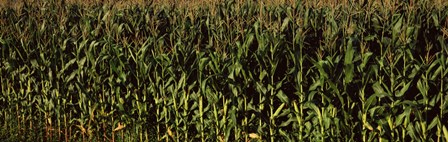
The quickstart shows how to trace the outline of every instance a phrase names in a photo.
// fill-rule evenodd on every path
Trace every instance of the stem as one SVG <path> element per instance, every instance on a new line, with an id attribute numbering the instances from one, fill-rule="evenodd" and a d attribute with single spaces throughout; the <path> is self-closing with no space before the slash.
<path id="1" fill-rule="evenodd" d="M 20 126 L 20 120 L 19 109 L 19 105 L 17 102 L 16 107 L 16 112 L 17 120 L 18 124 L 17 122 L 18 128 L 18 138 L 20 138 L 20 134 L 21 136 L 20 131 L 21 127 Z"/>
<path id="2" fill-rule="evenodd" d="M 247 115 L 244 115 L 244 119 L 242 123 L 243 123 L 242 126 L 243 124 L 243 128 L 246 133 L 248 133 L 247 129 L 247 125 L 248 121 L 247 123 L 248 120 Z M 247 105 L 246 96 L 243 96 L 244 100 L 244 109 L 246 113 L 247 111 Z M 248 134 L 245 134 L 245 141 L 248 141 Z"/>
<path id="3" fill-rule="evenodd" d="M 201 128 L 200 126 L 201 130 L 201 141 L 204 142 L 205 142 L 204 126 L 203 111 L 203 103 L 202 96 L 203 95 L 199 96 L 199 106 L 200 118 Z"/>
<path id="4" fill-rule="evenodd" d="M 156 120 L 159 120 L 160 114 L 160 108 L 158 104 L 158 102 L 159 94 L 157 93 L 155 101 L 156 107 Z M 160 133 L 160 126 L 158 122 L 156 127 L 157 131 L 157 141 L 160 141 L 161 140 L 160 135 L 161 131 Z"/>
<path id="5" fill-rule="evenodd" d="M 227 111 L 227 102 L 225 98 L 223 96 L 223 107 L 224 105 L 223 112 L 223 130 L 224 132 L 223 136 L 225 141 L 226 135 L 230 135 L 228 134 L 224 133 L 227 132 L 226 129 L 227 131 L 227 123 L 226 119 L 227 121 L 227 115 L 226 117 Z"/>
<path id="6" fill-rule="evenodd" d="M 115 142 L 115 135 L 113 129 L 114 131 L 113 121 L 114 123 L 114 119 L 112 116 L 111 120 L 112 119 L 111 123 L 112 121 L 112 142 Z"/>
<path id="7" fill-rule="evenodd" d="M 169 124 L 168 110 L 167 105 L 166 99 L 163 99 L 163 104 L 164 104 L 163 108 L 163 112 L 165 112 L 164 119 L 165 117 L 165 129 L 168 130 L 170 129 L 168 124 Z M 169 140 L 170 135 L 168 135 L 165 140 L 166 140 L 166 142 L 170 141 Z M 162 90 L 162 95 L 165 96 L 164 92 Z M 168 134 L 168 131 L 163 132 L 166 134 Z"/>
<path id="8" fill-rule="evenodd" d="M 271 88 L 270 93 L 271 93 L 270 102 L 270 107 L 269 105 L 270 109 L 271 123 L 269 126 L 270 130 L 270 141 L 273 142 L 274 142 L 274 136 L 273 138 L 274 133 L 274 129 L 272 125 L 275 124 L 275 120 L 272 116 L 274 115 L 274 110 L 273 105 L 274 105 L 272 97 L 274 95 L 273 92 L 274 94 L 273 90 L 274 92 L 273 88 Z M 271 82 L 273 82 L 272 76 L 271 78 Z"/>
<path id="9" fill-rule="evenodd" d="M 442 62 L 442 67 L 441 71 L 442 73 L 440 74 L 441 78 L 440 92 L 439 93 L 441 101 L 440 110 L 440 115 L 439 113 L 440 119 L 438 120 L 443 120 L 443 115 L 444 107 L 443 107 L 445 103 L 443 93 L 442 94 L 443 90 L 444 84 L 443 80 L 444 78 L 443 74 L 445 69 L 444 70 L 445 65 L 445 61 L 443 59 Z M 438 125 L 438 131 L 439 135 L 442 135 L 442 125 Z M 437 141 L 440 141 L 441 137 L 437 139 L 439 140 Z M 442 58 L 444 58 L 443 56 L 442 54 Z"/>
<path id="10" fill-rule="evenodd" d="M 428 93 L 428 88 L 426 88 L 426 86 L 430 86 L 428 84 L 428 79 L 427 81 L 428 74 L 425 74 L 424 80 L 425 80 L 425 97 L 424 95 L 425 103 L 425 110 L 424 108 L 425 116 L 425 121 L 428 121 L 428 113 L 429 107 L 428 109 L 429 104 Z M 427 133 L 426 130 L 428 129 L 424 129 L 424 131 L 422 133 L 424 141 L 426 141 L 426 137 Z M 425 125 L 427 125 L 422 123 L 421 124 L 422 126 Z M 421 127 L 423 128 L 425 127 Z"/>
<path id="11" fill-rule="evenodd" d="M 178 129 L 176 128 L 179 128 L 179 119 L 178 121 L 179 115 L 178 106 L 175 96 L 177 93 L 177 91 L 175 91 L 172 95 L 173 103 L 174 103 L 173 107 L 174 105 L 175 115 L 175 120 L 176 126 L 175 131 L 175 135 L 179 133 L 177 131 Z M 180 141 L 178 136 L 177 138 L 176 136 L 176 141 L 178 142 Z"/>
<path id="12" fill-rule="evenodd" d="M 322 105 L 321 109 L 321 113 L 320 111 L 321 118 L 319 118 L 320 130 L 321 130 L 322 138 L 322 142 L 326 141 L 325 140 L 324 137 L 325 139 L 324 127 L 323 122 L 323 118 L 324 108 Z M 324 101 L 323 93 L 325 91 L 322 89 L 326 86 L 324 83 L 320 89 L 321 89 L 321 102 L 322 104 L 326 103 Z"/>
<path id="13" fill-rule="evenodd" d="M 217 140 L 219 137 L 218 138 L 219 135 L 219 125 L 218 112 L 216 111 L 218 111 L 216 106 L 217 105 L 213 104 L 213 108 L 216 126 L 215 127 L 215 133 Z"/>
<path id="14" fill-rule="evenodd" d="M 302 53 L 303 47 L 303 42 L 299 42 L 301 43 L 299 49 L 299 65 L 300 69 L 298 81 L 299 85 L 299 90 L 300 94 L 299 99 L 300 97 L 300 103 L 299 101 L 300 107 L 299 105 L 300 113 L 299 111 L 300 119 L 298 120 L 299 126 L 299 141 L 303 141 L 303 125 L 304 127 L 303 118 L 303 102 L 305 101 L 304 97 L 303 84 L 302 86 L 303 80 L 303 51 Z"/>
<path id="15" fill-rule="evenodd" d="M 188 110 L 188 105 L 189 95 L 187 95 L 187 92 L 184 92 L 184 94 L 186 97 L 186 99 L 184 101 L 184 109 L 183 116 L 187 117 L 186 118 L 186 119 L 183 120 L 189 120 L 187 119 L 188 117 L 187 118 Z M 186 122 L 185 121 L 183 126 L 184 128 L 185 139 L 188 140 L 188 132 L 187 127 L 188 123 Z"/>

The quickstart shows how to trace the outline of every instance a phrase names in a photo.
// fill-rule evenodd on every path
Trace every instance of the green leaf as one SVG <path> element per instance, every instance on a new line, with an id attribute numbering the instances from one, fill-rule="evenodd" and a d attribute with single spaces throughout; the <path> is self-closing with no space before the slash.
<path id="1" fill-rule="evenodd" d="M 297 105 L 297 103 L 298 102 L 294 101 L 293 102 L 294 111 L 297 113 L 299 113 L 299 109 Z"/>
<path id="2" fill-rule="evenodd" d="M 290 20 L 289 17 L 286 17 L 283 21 L 281 28 L 281 30 L 279 31 L 283 32 L 287 26 Z"/>
<path id="3" fill-rule="evenodd" d="M 125 72 L 120 72 L 119 75 L 118 81 L 121 82 L 126 82 L 126 77 L 127 79 L 126 75 L 127 76 Z"/>
<path id="4" fill-rule="evenodd" d="M 86 56 L 84 56 L 84 57 L 77 61 L 79 68 L 83 68 L 86 61 Z"/>
<path id="5" fill-rule="evenodd" d="M 234 80 L 235 79 L 234 74 L 234 70 L 230 71 L 230 72 L 228 76 L 228 78 Z"/>
<path id="6" fill-rule="evenodd" d="M 267 74 L 267 72 L 268 71 L 265 70 L 261 71 L 259 76 L 259 80 L 262 81 Z"/>
<path id="7" fill-rule="evenodd" d="M 410 26 L 406 28 L 406 37 L 408 38 L 412 38 L 410 37 L 414 34 L 415 28 L 416 27 Z"/>
<path id="8" fill-rule="evenodd" d="M 278 93 L 276 95 L 280 100 L 282 103 L 289 103 L 289 99 L 287 95 L 285 94 L 284 93 L 281 89 L 279 92 L 278 90 Z"/>
<path id="9" fill-rule="evenodd" d="M 249 48 L 249 45 L 253 43 L 254 38 L 254 34 L 252 33 L 248 34 L 250 35 L 246 35 L 248 36 L 247 39 L 244 44 L 245 48 Z"/>
<path id="10" fill-rule="evenodd" d="M 353 56 L 355 54 L 355 50 L 353 48 L 353 38 L 350 38 L 348 42 L 347 49 L 345 51 L 344 63 L 345 67 L 344 70 L 345 76 L 344 81 L 345 79 L 345 83 L 350 83 L 353 79 L 354 73 Z"/>
<path id="11" fill-rule="evenodd" d="M 66 83 L 70 82 L 76 75 L 77 74 L 77 70 L 75 70 L 69 75 L 71 76 L 68 76 L 65 80 Z"/>
<path id="12" fill-rule="evenodd" d="M 397 92 L 399 93 L 394 96 L 398 97 L 402 97 L 406 92 L 409 88 L 411 84 L 411 82 L 408 83 L 404 86 L 403 87 L 400 91 L 401 92 Z"/>
<path id="13" fill-rule="evenodd" d="M 204 93 L 205 93 L 207 84 L 207 82 L 209 78 L 205 78 L 207 79 L 202 80 L 200 84 L 201 92 Z"/>
<path id="14" fill-rule="evenodd" d="M 2 38 L 0 36 L 0 44 L 4 45 L 5 43 L 6 45 L 6 41 Z M 3 47 L 3 46 L 2 45 L 2 47 Z"/>
<path id="15" fill-rule="evenodd" d="M 369 60 L 371 55 L 373 55 L 373 53 L 371 52 L 366 52 L 368 53 L 364 53 L 362 57 L 362 62 L 360 66 L 361 69 L 363 70 L 367 64 Z"/>
<path id="16" fill-rule="evenodd" d="M 345 76 L 344 81 L 345 79 L 345 83 L 349 83 L 353 80 L 354 74 L 354 65 L 352 64 L 348 64 L 350 65 L 346 65 L 344 69 Z"/>
<path id="17" fill-rule="evenodd" d="M 443 125 L 443 132 L 445 140 L 446 141 L 448 141 L 448 131 L 445 125 Z"/>
<path id="18" fill-rule="evenodd" d="M 271 116 L 271 119 L 275 119 L 279 114 L 285 105 L 285 103 L 283 103 L 276 109 L 275 113 Z"/>
<path id="19" fill-rule="evenodd" d="M 402 26 L 403 16 L 400 16 L 400 18 L 395 24 L 393 28 L 393 32 L 396 34 L 398 34 L 401 30 Z"/>
<path id="20" fill-rule="evenodd" d="M 388 138 L 380 137 L 379 141 L 382 142 L 389 142 L 389 139 Z"/>
<path id="21" fill-rule="evenodd" d="M 279 129 L 279 132 L 281 136 L 285 139 L 287 140 L 285 141 L 292 141 L 288 136 L 289 133 L 286 132 L 281 129 Z"/>
<path id="22" fill-rule="evenodd" d="M 123 98 L 119 98 L 119 102 L 118 100 L 119 103 L 116 104 L 120 111 L 124 111 L 124 106 L 123 108 L 124 100 Z"/>
<path id="23" fill-rule="evenodd" d="M 434 22 L 434 26 L 438 28 L 440 27 L 439 21 L 438 18 L 439 20 L 437 13 L 433 12 L 431 16 L 431 18 L 432 18 Z"/>
<path id="24" fill-rule="evenodd" d="M 323 119 L 322 118 L 322 115 L 320 109 L 313 103 L 309 102 L 305 104 L 307 105 L 307 106 L 313 110 L 314 110 L 315 114 L 317 115 L 319 120 Z"/>
<path id="25" fill-rule="evenodd" d="M 238 96 L 238 91 L 236 87 L 234 86 L 231 88 L 233 95 Z"/>
<path id="26" fill-rule="evenodd" d="M 32 67 L 37 68 L 39 67 L 38 63 L 36 59 L 32 59 L 31 61 Z"/>
<path id="27" fill-rule="evenodd" d="M 431 130 L 433 128 L 438 124 L 440 123 L 439 117 L 435 117 L 428 126 L 427 130 Z"/>
<path id="28" fill-rule="evenodd" d="M 376 95 L 377 94 L 381 94 L 385 93 L 384 89 L 382 87 L 379 82 L 375 82 L 377 83 L 374 83 L 372 87 Z"/>
<path id="29" fill-rule="evenodd" d="M 427 96 L 427 86 L 422 83 L 421 78 L 419 81 L 418 79 L 417 86 L 417 87 L 421 94 L 425 97 Z"/>
<path id="30" fill-rule="evenodd" d="M 179 90 L 185 86 L 185 83 L 186 73 L 183 72 L 181 75 L 181 77 L 177 83 L 178 83 L 177 86 L 177 88 L 175 89 Z"/>
<path id="31" fill-rule="evenodd" d="M 377 35 L 375 34 L 371 35 L 369 35 L 365 37 L 364 36 L 364 41 L 371 41 L 375 40 L 376 37 L 377 39 Z"/>
<path id="32" fill-rule="evenodd" d="M 63 69 L 60 71 L 62 71 L 66 70 L 69 66 L 76 62 L 76 58 L 71 59 L 70 61 L 63 65 Z"/>
<path id="33" fill-rule="evenodd" d="M 430 80 L 436 80 L 436 78 L 441 77 L 439 75 L 441 72 L 443 68 L 444 67 L 440 66 L 433 72 L 432 73 Z"/>
<path id="34" fill-rule="evenodd" d="M 239 76 L 240 72 L 241 72 L 242 66 L 239 62 L 237 62 L 234 64 L 234 68 L 233 68 L 235 71 L 235 75 L 238 76 Z"/>
<path id="35" fill-rule="evenodd" d="M 266 94 L 267 92 L 267 90 L 265 86 L 264 85 L 264 84 L 257 82 L 256 85 L 257 83 L 257 88 L 258 92 L 263 93 L 261 94 Z"/>
<path id="36" fill-rule="evenodd" d="M 419 139 L 416 135 L 415 130 L 416 132 L 416 130 L 412 123 L 408 125 L 410 126 L 407 127 L 407 134 L 410 135 L 411 138 L 414 139 Z"/>
<path id="37" fill-rule="evenodd" d="M 325 70 L 324 67 L 326 67 L 326 65 L 328 62 L 329 61 L 324 61 L 322 60 L 318 62 L 314 65 L 317 67 L 321 77 L 324 79 L 327 79 L 328 77 L 328 75 Z"/>
<path id="38" fill-rule="evenodd" d="M 316 90 L 317 87 L 322 86 L 322 84 L 321 80 L 317 80 L 310 86 L 309 91 L 314 90 Z"/>
<path id="39" fill-rule="evenodd" d="M 366 109 L 370 108 L 371 105 L 376 105 L 377 100 L 376 96 L 377 98 L 377 95 L 372 95 L 368 97 L 365 103 L 366 103 Z"/>
<path id="40" fill-rule="evenodd" d="M 354 57 L 354 52 L 355 52 L 353 48 L 352 43 L 353 41 L 351 37 L 348 42 L 349 42 L 346 49 L 344 61 L 344 65 L 348 65 L 353 63 L 352 62 Z"/>
<path id="41" fill-rule="evenodd" d="M 208 63 L 210 60 L 208 57 L 203 57 L 205 58 L 201 58 L 199 62 L 199 70 L 202 71 Z"/>
<path id="42" fill-rule="evenodd" d="M 403 113 L 405 116 L 404 125 L 403 123 L 404 127 L 408 126 L 408 124 L 410 120 L 411 108 L 406 108 L 405 112 Z"/>

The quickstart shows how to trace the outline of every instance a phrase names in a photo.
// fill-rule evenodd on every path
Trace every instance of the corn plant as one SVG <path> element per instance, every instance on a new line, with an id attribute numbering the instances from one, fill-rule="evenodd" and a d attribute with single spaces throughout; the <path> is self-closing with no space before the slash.
<path id="1" fill-rule="evenodd" d="M 351 1 L 343 0 L 339 3 L 322 0 L 316 1 L 194 1 L 189 8 L 187 2 L 171 3 L 167 1 L 153 1 L 139 6 L 124 2 L 100 2 L 96 3 L 48 0 L 36 2 L 23 1 L 13 7 L 0 7 L 0 76 L 1 83 L 0 108 L 0 141 L 250 141 L 448 141 L 447 119 L 448 75 L 447 65 L 448 21 L 447 3 L 442 1 Z"/>

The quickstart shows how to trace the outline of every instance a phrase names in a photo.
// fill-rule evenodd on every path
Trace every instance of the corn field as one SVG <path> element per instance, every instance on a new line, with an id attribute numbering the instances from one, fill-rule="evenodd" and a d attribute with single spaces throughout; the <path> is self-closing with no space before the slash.
<path id="1" fill-rule="evenodd" d="M 311 1 L 286 1 L 264 2 L 235 0 L 215 1 L 208 5 L 202 4 L 189 8 L 175 3 L 150 1 L 145 5 L 123 5 L 117 8 L 112 4 L 100 3 L 85 5 L 54 0 L 24 2 L 20 7 L 1 7 L 0 12 L 0 77 L 1 82 L 0 109 L 0 141 L 203 141 L 357 141 L 421 141 L 448 142 L 448 2 L 437 0 L 387 0 L 359 1 L 343 0 L 338 2 L 321 0 Z"/>

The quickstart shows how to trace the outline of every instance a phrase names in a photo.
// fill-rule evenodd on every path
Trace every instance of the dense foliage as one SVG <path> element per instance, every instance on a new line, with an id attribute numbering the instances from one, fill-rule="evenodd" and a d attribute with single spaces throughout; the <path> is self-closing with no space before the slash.
<path id="1" fill-rule="evenodd" d="M 295 5 L 260 5 L 249 1 L 242 3 L 227 1 L 212 7 L 201 7 L 194 9 L 152 6 L 115 9 L 108 5 L 85 6 L 47 1 L 34 5 L 25 5 L 19 9 L 4 8 L 0 12 L 1 87 L 0 104 L 0 141 L 116 141 L 322 141 L 448 141 L 447 121 L 448 61 L 448 9 L 443 5 L 436 5 L 425 0 L 414 3 L 404 2 L 376 3 L 353 3 L 342 5 L 316 7 L 299 2 Z"/>

